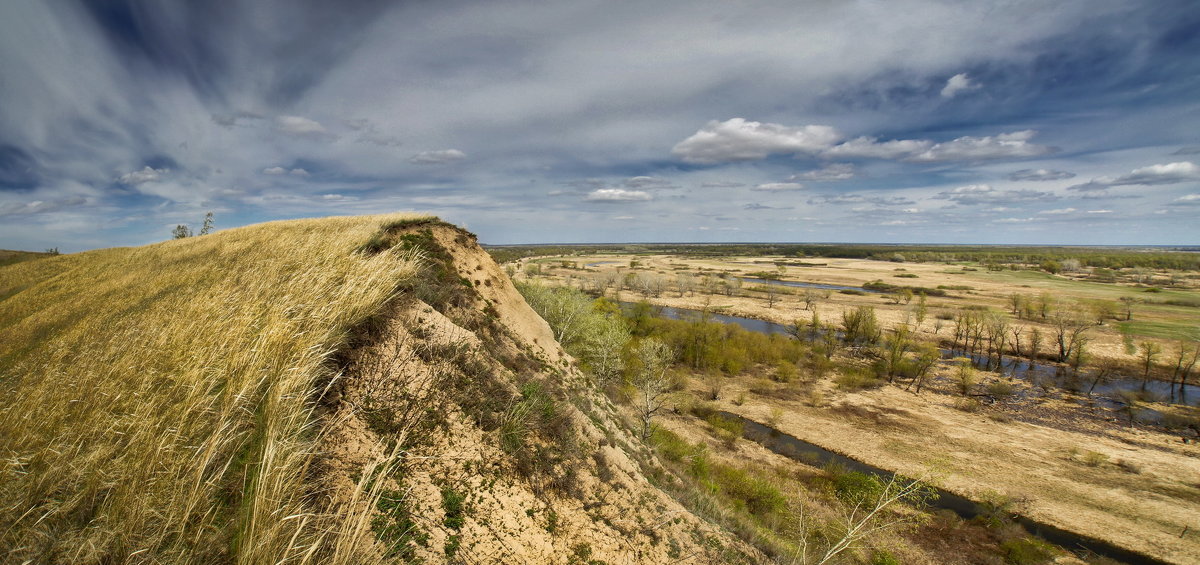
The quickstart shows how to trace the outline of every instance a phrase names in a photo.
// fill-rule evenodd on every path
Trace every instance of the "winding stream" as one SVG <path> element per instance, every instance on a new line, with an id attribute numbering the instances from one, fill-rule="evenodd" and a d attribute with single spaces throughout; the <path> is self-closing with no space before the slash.
<path id="1" fill-rule="evenodd" d="M 814 459 L 823 465 L 835 464 L 849 470 L 877 476 L 886 481 L 896 474 L 809 443 L 734 413 L 719 411 L 720 415 L 743 423 L 744 437 L 760 444 L 778 454 L 810 464 Z M 1024 516 L 1017 515 L 1012 518 L 1029 532 L 1050 542 L 1077 552 L 1089 552 L 1132 565 L 1157 565 L 1165 562 L 1138 552 L 1116 546 L 1108 542 L 1065 530 Z M 972 519 L 983 513 L 980 505 L 965 497 L 934 486 L 935 497 L 928 504 L 933 507 L 951 510 L 964 519 Z"/>
<path id="2" fill-rule="evenodd" d="M 1065 380 L 1059 367 L 1042 363 L 1031 363 L 1027 360 L 1006 356 L 1006 361 L 1002 371 L 1005 375 L 1032 381 L 1037 378 L 1048 378 L 1061 387 Z M 735 324 L 750 331 L 769 334 L 788 334 L 788 325 L 761 320 L 723 314 L 709 313 L 709 318 L 714 321 L 730 324 Z M 1182 394 L 1172 399 L 1170 393 L 1170 383 L 1163 381 L 1150 381 L 1146 386 L 1146 390 L 1170 403 L 1200 406 L 1200 385 L 1189 384 L 1184 387 Z M 1106 396 L 1114 396 L 1122 390 L 1134 391 L 1140 390 L 1142 386 L 1140 379 L 1122 377 L 1113 379 L 1097 386 L 1095 391 L 1097 401 Z M 684 320 L 700 316 L 702 312 L 695 310 L 661 306 L 655 306 L 655 311 L 666 318 Z M 962 352 L 943 348 L 941 352 L 947 358 L 965 356 Z M 1152 410 L 1145 410 L 1145 418 L 1155 419 L 1159 414 Z M 970 355 L 977 365 L 983 365 L 982 356 Z M 1086 391 L 1087 386 L 1085 383 L 1082 390 Z M 628 305 L 633 303 L 623 302 Z"/>
<path id="3" fill-rule="evenodd" d="M 825 449 L 736 414 L 720 411 L 721 416 L 738 420 L 744 424 L 744 437 L 761 444 L 774 452 L 796 460 L 808 463 L 815 459 L 823 464 L 836 464 L 850 470 L 890 478 L 894 473 Z M 1013 520 L 1031 533 L 1057 545 L 1082 553 L 1089 552 L 1132 565 L 1159 565 L 1167 562 L 1092 537 L 1073 532 L 1017 514 Z M 930 506 L 951 510 L 964 519 L 971 519 L 981 514 L 981 506 L 970 499 L 943 489 L 935 488 L 936 498 L 930 502 Z M 786 325 L 761 320 L 721 314 L 709 313 L 708 318 L 716 322 L 737 324 L 747 330 L 768 334 L 789 333 Z M 1055 376 L 1059 370 L 1051 365 L 1030 363 L 1026 360 L 1015 360 L 1008 374 L 1018 377 L 1031 378 L 1036 375 Z M 696 310 L 659 306 L 653 308 L 661 316 L 673 319 L 690 319 L 703 314 Z M 1104 387 L 1104 392 L 1140 387 L 1141 382 L 1131 379 L 1117 379 Z M 1184 402 L 1190 396 L 1193 405 L 1200 397 L 1200 387 L 1190 384 L 1183 394 Z M 955 352 L 943 349 L 943 355 L 954 356 Z M 1150 385 L 1168 386 L 1168 383 L 1156 382 Z M 623 302 L 622 307 L 628 307 L 634 303 Z M 1019 370 L 1021 366 L 1029 367 L 1024 371 Z M 1098 385 L 1097 392 L 1103 390 Z"/>

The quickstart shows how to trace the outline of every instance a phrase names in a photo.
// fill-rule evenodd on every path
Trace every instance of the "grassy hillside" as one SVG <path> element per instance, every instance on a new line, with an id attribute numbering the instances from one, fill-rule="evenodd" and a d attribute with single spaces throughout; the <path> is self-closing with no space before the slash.
<path id="1" fill-rule="evenodd" d="M 10 265 L 27 261 L 56 255 L 56 253 L 34 252 L 27 251 L 7 250 L 0 249 L 0 267 Z"/>
<path id="2" fill-rule="evenodd" d="M 359 564 L 403 562 L 610 562 L 670 563 L 690 554 L 699 562 L 762 562 L 762 553 L 686 510 L 646 478 L 659 464 L 556 342 L 554 334 L 469 233 L 429 217 L 393 215 L 276 222 L 136 248 L 99 250 L 0 267 L 0 445 L 0 563 L 292 563 Z"/>
<path id="3" fill-rule="evenodd" d="M 137 248 L 105 249 L 0 267 L 0 408 L 0 544 L 8 562 L 171 562 L 182 563 L 307 561 L 323 535 L 310 511 L 303 475 L 312 458 L 313 430 L 309 429 L 313 385 L 328 377 L 328 356 L 344 344 L 349 330 L 375 314 L 417 270 L 412 257 L 391 251 L 374 254 L 355 252 L 387 223 L 413 218 L 400 215 L 275 222 Z"/>

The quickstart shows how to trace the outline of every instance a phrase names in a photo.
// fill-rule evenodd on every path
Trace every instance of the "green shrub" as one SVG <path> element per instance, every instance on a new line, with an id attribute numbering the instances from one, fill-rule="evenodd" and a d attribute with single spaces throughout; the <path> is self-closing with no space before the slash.
<path id="1" fill-rule="evenodd" d="M 844 502 L 851 505 L 868 504 L 878 498 L 884 489 L 884 485 L 876 476 L 864 473 L 852 471 L 845 471 L 834 467 L 827 470 L 832 476 L 836 496 Z"/>
<path id="2" fill-rule="evenodd" d="M 848 369 L 833 380 L 839 389 L 849 391 L 853 391 L 878 387 L 884 382 L 877 378 L 868 371 L 856 369 Z"/>
<path id="3" fill-rule="evenodd" d="M 767 516 L 782 513 L 787 507 L 787 499 L 773 483 L 745 470 L 720 465 L 714 466 L 712 482 L 716 489 L 732 500 L 734 504 L 743 508 L 751 514 L 758 516 Z"/>
<path id="4" fill-rule="evenodd" d="M 1006 562 L 1015 565 L 1035 565 L 1049 562 L 1054 556 L 1053 546 L 1042 540 L 1031 537 L 1024 537 L 1007 540 L 1001 543 L 1001 548 L 1005 553 Z"/>
<path id="5" fill-rule="evenodd" d="M 1014 388 L 1012 384 L 1006 381 L 998 380 L 989 384 L 987 388 L 989 394 L 1000 400 L 1004 400 L 1010 397 L 1014 394 Z"/>
<path id="6" fill-rule="evenodd" d="M 901 565 L 899 559 L 889 552 L 885 550 L 876 550 L 873 554 L 870 563 L 872 565 Z"/>

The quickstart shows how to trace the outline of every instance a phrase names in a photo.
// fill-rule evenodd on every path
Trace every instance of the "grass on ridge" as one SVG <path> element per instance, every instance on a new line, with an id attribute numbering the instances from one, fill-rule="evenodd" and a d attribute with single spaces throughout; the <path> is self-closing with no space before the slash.
<path id="1" fill-rule="evenodd" d="M 327 359 L 345 343 L 349 330 L 376 313 L 417 270 L 414 258 L 387 251 L 373 255 L 355 251 L 385 226 L 414 216 L 390 215 L 273 222 L 141 247 L 108 249 L 51 257 L 0 268 L 0 456 L 0 562 L 92 562 L 253 563 L 312 562 L 334 540 L 324 539 L 328 518 L 314 514 L 304 473 L 312 455 L 311 403 L 314 386 L 328 376 Z"/>

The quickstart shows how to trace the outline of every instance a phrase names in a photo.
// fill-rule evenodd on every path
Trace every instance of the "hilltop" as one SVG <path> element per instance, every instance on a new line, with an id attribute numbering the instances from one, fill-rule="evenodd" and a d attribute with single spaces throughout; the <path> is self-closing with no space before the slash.
<path id="1" fill-rule="evenodd" d="M 0 544 L 9 562 L 134 563 L 368 563 L 401 560 L 485 562 L 584 562 L 761 561 L 758 551 L 683 507 L 651 482 L 646 471 L 659 468 L 655 456 L 628 432 L 607 397 L 597 392 L 471 234 L 429 216 L 393 215 L 272 222 L 135 248 L 102 249 L 0 267 L 0 390 L 8 402 L 0 409 Z"/>

